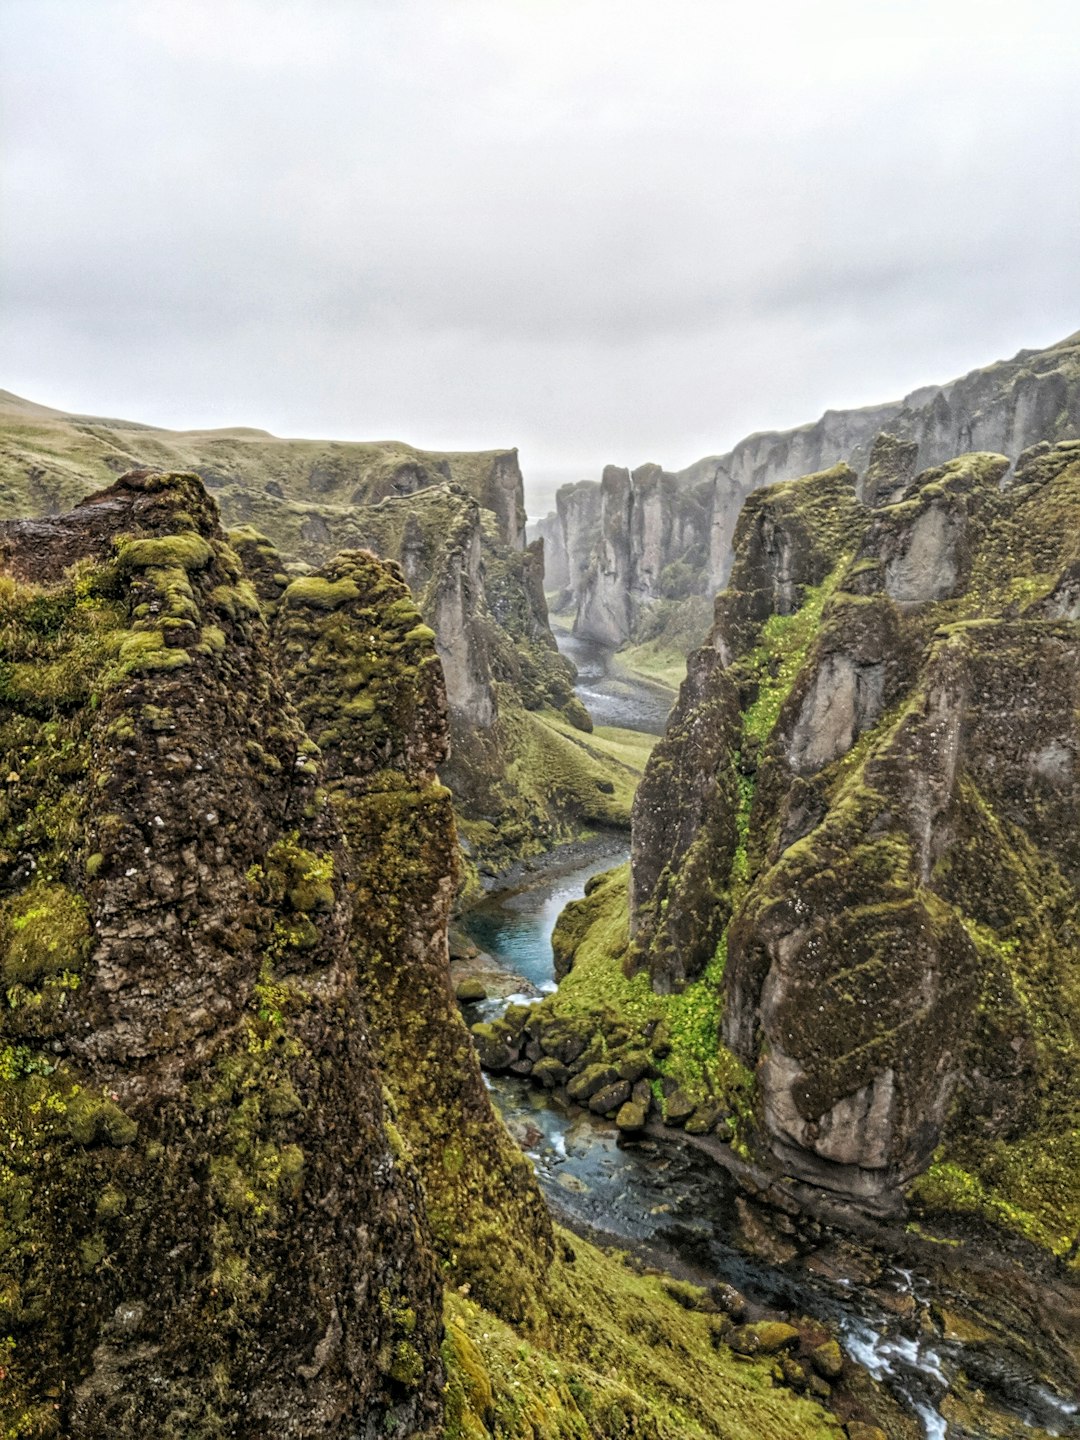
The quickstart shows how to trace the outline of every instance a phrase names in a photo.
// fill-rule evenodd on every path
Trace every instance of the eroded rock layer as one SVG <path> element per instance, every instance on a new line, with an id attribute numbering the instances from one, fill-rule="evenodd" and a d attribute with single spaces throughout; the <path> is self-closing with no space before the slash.
<path id="1" fill-rule="evenodd" d="M 1027 350 L 943 385 L 926 386 L 900 401 L 852 410 L 828 411 L 816 422 L 788 431 L 751 434 L 726 454 L 706 457 L 676 474 L 649 464 L 630 471 L 608 466 L 600 483 L 583 481 L 559 490 L 555 517 L 562 539 L 555 547 L 560 578 L 576 611 L 575 633 L 610 644 L 644 639 L 669 605 L 695 593 L 711 596 L 726 583 L 733 560 L 732 541 L 742 504 L 756 489 L 844 462 L 865 473 L 863 486 L 896 485 L 965 451 L 1001 452 L 1012 461 L 1035 443 L 1073 438 L 1080 432 L 1080 337 L 1074 336 L 1043 351 Z M 875 440 L 884 431 L 892 437 L 890 456 L 873 455 Z"/>
<path id="2" fill-rule="evenodd" d="M 509 1320 L 533 1319 L 538 1311 L 537 1292 L 553 1254 L 552 1226 L 530 1167 L 491 1108 L 469 1035 L 450 990 L 447 927 L 456 887 L 458 852 L 451 792 L 436 780 L 448 742 L 446 692 L 433 638 L 404 583 L 367 552 L 348 552 L 335 558 L 318 576 L 294 582 L 283 594 L 274 628 L 286 682 L 310 733 L 317 737 L 332 804 L 354 858 L 352 952 L 359 973 L 381 1071 L 394 1098 L 396 1115 L 422 1179 L 435 1242 L 456 1284 L 463 1284 L 490 1310 Z"/>

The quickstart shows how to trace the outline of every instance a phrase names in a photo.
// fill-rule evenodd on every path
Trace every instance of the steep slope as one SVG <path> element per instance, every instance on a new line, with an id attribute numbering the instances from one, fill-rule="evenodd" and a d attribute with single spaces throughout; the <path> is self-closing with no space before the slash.
<path id="1" fill-rule="evenodd" d="M 558 492 L 556 517 L 562 533 L 561 556 L 577 555 L 575 563 L 564 562 L 576 610 L 575 633 L 615 645 L 637 637 L 649 609 L 694 593 L 712 595 L 725 583 L 730 570 L 734 528 L 743 502 L 757 488 L 845 462 L 860 470 L 866 468 L 875 439 L 883 430 L 912 445 L 911 475 L 972 449 L 1003 453 L 1012 461 L 1033 444 L 1080 435 L 1080 334 L 1042 351 L 1023 350 L 1010 361 L 997 362 L 942 386 L 927 386 L 896 402 L 845 411 L 829 411 L 816 422 L 785 432 L 765 432 L 747 437 L 726 454 L 705 458 L 673 475 L 647 464 L 631 473 L 608 466 L 600 483 L 580 482 Z"/>
<path id="2" fill-rule="evenodd" d="M 340 830 L 321 790 L 312 747 L 273 672 L 257 600 L 197 478 L 134 472 L 63 518 L 2 526 L 0 729 L 6 787 L 0 806 L 0 947 L 6 1003 L 0 1014 L 0 1339 L 5 1436 L 353 1435 L 362 1420 L 391 1435 L 435 1434 L 439 1422 L 439 1284 L 416 1178 L 395 1154 L 347 940 L 350 920 Z"/>
<path id="3" fill-rule="evenodd" d="M 1070 1258 L 1080 1245 L 1080 1097 L 1074 1061 L 1080 1034 L 1077 914 L 1080 880 L 1075 825 L 1080 747 L 1079 441 L 1027 452 L 1005 491 L 1006 457 L 972 454 L 922 474 L 877 509 L 862 506 L 846 467 L 758 491 L 745 506 L 736 534 L 737 561 L 707 646 L 691 658 L 677 714 L 652 758 L 636 802 L 629 901 L 618 886 L 607 903 L 623 909 L 625 971 L 654 994 L 716 999 L 718 1078 L 738 1059 L 755 1076 L 747 1132 L 791 1174 L 876 1205 L 898 1206 L 914 1176 L 917 1203 L 977 1214 Z M 570 959 L 603 939 L 588 923 L 569 946 Z"/>
<path id="4" fill-rule="evenodd" d="M 325 780 L 354 862 L 352 947 L 382 1072 L 392 1093 L 403 1134 L 420 1173 L 436 1243 L 454 1284 L 465 1284 L 480 1303 L 510 1320 L 524 1320 L 538 1311 L 537 1289 L 553 1255 L 551 1224 L 530 1168 L 492 1111 L 466 1030 L 450 990 L 447 927 L 456 887 L 458 855 L 451 793 L 436 778 L 448 741 L 446 693 L 431 631 L 424 623 L 406 585 L 366 552 L 345 552 L 316 576 L 295 581 L 282 594 L 275 627 L 283 674 L 309 733 L 318 737 Z"/>

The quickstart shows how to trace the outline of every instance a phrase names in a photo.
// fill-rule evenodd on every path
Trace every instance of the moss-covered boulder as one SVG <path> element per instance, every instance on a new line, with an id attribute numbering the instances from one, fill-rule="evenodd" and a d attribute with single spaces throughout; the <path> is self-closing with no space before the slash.
<path id="1" fill-rule="evenodd" d="M 319 783 L 313 747 L 277 679 L 257 599 L 197 477 L 136 471 L 63 517 L 0 526 L 0 871 L 0 958 L 6 1003 L 0 1011 L 0 1429 L 5 1435 L 214 1437 L 235 1434 L 351 1435 L 366 1425 L 397 1436 L 436 1433 L 440 1424 L 439 1285 L 418 1183 L 386 1117 L 348 939 L 350 915 L 341 832 Z"/>

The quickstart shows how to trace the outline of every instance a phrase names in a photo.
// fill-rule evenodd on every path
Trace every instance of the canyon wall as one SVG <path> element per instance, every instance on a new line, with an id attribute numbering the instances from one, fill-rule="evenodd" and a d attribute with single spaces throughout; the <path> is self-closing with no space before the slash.
<path id="1" fill-rule="evenodd" d="M 846 462 L 859 471 L 865 469 L 875 439 L 883 430 L 915 447 L 913 474 L 966 451 L 983 450 L 1005 454 L 1010 461 L 1038 441 L 1066 439 L 1080 434 L 1080 337 L 1074 336 L 1043 351 L 1025 351 L 941 386 L 927 386 L 896 402 L 850 410 L 827 411 L 818 421 L 784 432 L 765 432 L 747 437 L 726 454 L 705 458 L 671 475 L 650 464 L 629 473 L 609 466 L 600 482 L 579 482 L 558 492 L 556 518 L 563 537 L 559 553 L 579 557 L 567 566 L 568 601 L 576 607 L 575 633 L 614 645 L 636 637 L 642 612 L 658 602 L 691 593 L 712 595 L 724 585 L 730 572 L 734 528 L 744 501 L 757 488 Z"/>

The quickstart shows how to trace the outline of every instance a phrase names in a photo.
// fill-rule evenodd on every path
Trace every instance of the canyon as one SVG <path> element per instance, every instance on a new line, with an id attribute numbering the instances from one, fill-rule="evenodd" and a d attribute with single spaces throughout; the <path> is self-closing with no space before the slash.
<path id="1" fill-rule="evenodd" d="M 749 442 L 673 477 L 652 465 L 560 491 L 557 521 L 530 543 L 516 452 L 438 455 L 402 445 L 282 440 L 253 431 L 179 433 L 51 411 L 7 395 L 0 407 L 0 970 L 0 1432 L 14 1437 L 424 1436 L 970 1440 L 1076 1433 L 1080 1373 L 1079 961 L 1080 455 L 1076 338 L 906 399 Z M 670 649 L 681 681 L 674 710 L 605 666 L 624 641 Z M 547 918 L 521 942 L 515 926 L 539 904 Z"/>

